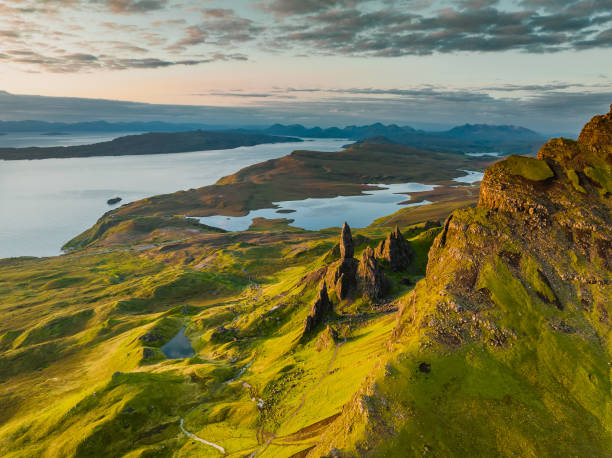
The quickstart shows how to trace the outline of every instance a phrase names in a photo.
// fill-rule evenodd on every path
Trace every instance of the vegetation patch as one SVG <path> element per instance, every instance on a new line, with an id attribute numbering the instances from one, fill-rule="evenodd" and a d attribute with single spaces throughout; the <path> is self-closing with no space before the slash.
<path id="1" fill-rule="evenodd" d="M 93 310 L 89 309 L 70 315 L 57 317 L 44 324 L 29 331 L 25 334 L 23 340 L 20 339 L 18 346 L 22 347 L 47 341 L 74 335 L 82 331 L 86 328 L 88 322 L 94 315 Z"/>
<path id="2" fill-rule="evenodd" d="M 611 195 L 612 191 L 612 167 L 605 165 L 606 166 L 594 167 L 585 167 L 584 171 L 585 175 L 595 182 L 601 186 L 601 193 L 605 195 L 606 193 Z"/>
<path id="3" fill-rule="evenodd" d="M 572 169 L 566 169 L 566 174 L 572 185 L 577 191 L 586 194 L 586 190 L 584 188 L 580 183 L 580 179 L 576 171 Z"/>
<path id="4" fill-rule="evenodd" d="M 41 290 L 50 290 L 61 289 L 69 287 L 75 285 L 84 281 L 84 279 L 79 277 L 61 277 L 63 278 L 58 278 L 50 281 L 41 286 Z"/>
<path id="5" fill-rule="evenodd" d="M 541 181 L 549 179 L 553 177 L 554 173 L 545 161 L 523 156 L 512 155 L 507 157 L 504 161 L 500 162 L 499 166 L 506 170 L 510 174 L 519 176 L 532 181 Z"/>

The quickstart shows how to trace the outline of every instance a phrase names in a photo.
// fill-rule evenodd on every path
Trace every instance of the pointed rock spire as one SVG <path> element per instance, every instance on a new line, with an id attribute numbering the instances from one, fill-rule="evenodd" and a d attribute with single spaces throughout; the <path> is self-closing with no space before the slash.
<path id="1" fill-rule="evenodd" d="M 384 259 L 388 263 L 390 268 L 396 271 L 404 269 L 409 265 L 413 257 L 413 252 L 408 241 L 404 237 L 397 226 L 396 226 L 394 230 L 388 235 L 386 239 L 382 241 L 376 249 L 375 256 L 380 259 Z"/>
<path id="2" fill-rule="evenodd" d="M 345 222 L 342 228 L 340 244 L 340 248 L 341 258 L 344 259 L 349 258 L 353 258 L 354 254 L 354 245 L 352 237 L 350 228 L 347 222 Z"/>

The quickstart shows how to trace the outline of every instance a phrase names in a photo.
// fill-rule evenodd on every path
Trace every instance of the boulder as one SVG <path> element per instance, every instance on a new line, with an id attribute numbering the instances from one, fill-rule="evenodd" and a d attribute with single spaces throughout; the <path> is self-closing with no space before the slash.
<path id="1" fill-rule="evenodd" d="M 149 344 L 159 342 L 160 342 L 165 338 L 161 335 L 156 333 L 147 333 L 139 337 L 139 341 L 140 340 L 145 343 Z"/>
<path id="2" fill-rule="evenodd" d="M 364 296 L 372 300 L 377 300 L 384 297 L 388 289 L 388 281 L 383 272 L 375 256 L 374 250 L 370 247 L 367 247 L 363 253 L 358 268 L 358 275 L 360 288 Z"/>
<path id="3" fill-rule="evenodd" d="M 413 258 L 413 252 L 408 241 L 404 237 L 397 226 L 396 226 L 394 231 L 389 234 L 385 240 L 381 241 L 375 252 L 375 256 L 386 261 L 391 269 L 395 271 L 403 270 L 409 266 Z"/>
<path id="4" fill-rule="evenodd" d="M 155 353 L 153 349 L 145 347 L 142 351 L 142 359 L 149 359 L 154 357 L 155 355 Z"/>

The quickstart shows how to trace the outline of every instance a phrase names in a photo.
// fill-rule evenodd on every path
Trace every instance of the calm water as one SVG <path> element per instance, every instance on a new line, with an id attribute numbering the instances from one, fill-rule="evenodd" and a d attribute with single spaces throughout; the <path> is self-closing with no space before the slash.
<path id="1" fill-rule="evenodd" d="M 340 139 L 318 139 L 304 142 L 253 146 L 226 150 L 160 155 L 55 159 L 24 161 L 0 161 L 0 258 L 16 256 L 51 256 L 60 254 L 60 246 L 94 224 L 101 215 L 112 208 L 105 201 L 116 196 L 123 198 L 122 204 L 157 194 L 168 193 L 212 184 L 222 177 L 235 172 L 244 167 L 269 159 L 281 157 L 297 149 L 307 149 L 323 151 L 338 151 L 348 141 Z M 58 141 L 64 137 L 50 137 Z"/>
<path id="2" fill-rule="evenodd" d="M 466 174 L 465 176 L 460 176 L 452 180 L 458 182 L 460 183 L 473 184 L 482 181 L 484 174 L 483 172 L 472 171 L 466 170 L 461 170 L 458 172 L 462 172 Z"/>
<path id="3" fill-rule="evenodd" d="M 0 148 L 9 147 L 29 147 L 34 146 L 41 147 L 82 145 L 109 141 L 121 136 L 131 135 L 134 133 L 119 132 L 121 133 L 108 132 L 97 132 L 89 133 L 85 132 L 79 133 L 71 133 L 67 135 L 47 135 L 37 132 L 19 132 L 17 133 L 7 133 L 4 135 L 0 135 Z M 138 132 L 134 134 L 141 134 L 144 132 Z"/>
<path id="4" fill-rule="evenodd" d="M 317 230 L 330 227 L 341 226 L 345 220 L 353 227 L 365 227 L 377 218 L 391 214 L 402 208 L 399 204 L 406 201 L 410 198 L 407 193 L 421 192 L 434 190 L 434 186 L 415 183 L 376 185 L 385 189 L 368 191 L 356 196 L 340 196 L 333 198 L 310 198 L 299 201 L 288 201 L 274 203 L 280 208 L 255 210 L 243 217 L 228 217 L 217 215 L 199 218 L 201 223 L 233 231 L 242 231 L 248 229 L 254 218 L 285 218 L 295 220 L 291 225 L 310 230 Z M 413 203 L 405 206 L 425 205 L 431 202 L 423 201 L 418 203 Z M 293 213 L 279 213 L 279 210 L 293 210 Z"/>
<path id="5" fill-rule="evenodd" d="M 187 358 L 193 356 L 195 353 L 188 338 L 186 337 L 185 332 L 185 327 L 183 327 L 171 340 L 161 347 L 161 349 L 165 356 L 169 359 L 178 359 Z"/>

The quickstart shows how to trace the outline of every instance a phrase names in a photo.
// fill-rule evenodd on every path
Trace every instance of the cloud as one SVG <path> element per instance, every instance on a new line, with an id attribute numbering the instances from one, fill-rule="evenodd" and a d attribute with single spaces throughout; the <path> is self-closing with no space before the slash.
<path id="1" fill-rule="evenodd" d="M 448 7 L 428 13 L 416 13 L 413 9 L 390 7 L 376 10 L 355 8 L 334 9 L 322 8 L 311 14 L 295 18 L 277 28 L 275 39 L 279 49 L 287 48 L 287 43 L 298 49 L 309 49 L 315 54 L 394 57 L 408 55 L 426 55 L 435 53 L 476 52 L 495 52 L 515 50 L 531 53 L 547 53 L 596 47 L 611 47 L 612 42 L 606 32 L 612 25 L 612 9 L 596 9 L 581 15 L 576 13 L 576 8 L 583 9 L 583 2 L 568 2 L 572 5 L 547 12 L 539 12 L 533 9 L 503 10 L 495 6 L 499 2 L 484 0 L 462 0 L 457 3 L 458 7 Z M 612 0 L 600 0 L 600 3 L 612 4 Z"/>
<path id="2" fill-rule="evenodd" d="M 185 29 L 185 34 L 183 38 L 175 44 L 170 47 L 172 49 L 183 49 L 189 46 L 193 46 L 205 43 L 209 35 L 206 31 L 199 27 L 195 26 L 190 26 Z"/>
<path id="3" fill-rule="evenodd" d="M 260 0 L 254 4 L 259 11 L 242 7 L 235 9 L 225 7 L 231 2 L 206 2 L 191 0 L 13 0 L 0 5 L 0 52 L 9 55 L 6 48 L 35 52 L 38 57 L 13 59 L 13 63 L 23 70 L 72 71 L 89 71 L 94 69 L 157 68 L 191 62 L 208 62 L 208 55 L 234 55 L 239 49 L 243 61 L 250 53 L 310 56 L 315 55 L 388 58 L 469 52 L 476 53 L 496 53 L 510 51 L 529 53 L 550 53 L 612 48 L 612 0 L 282 0 Z M 70 55 L 96 55 L 97 61 L 82 62 Z M 95 20 L 83 27 L 76 19 L 95 14 Z M 143 67 L 129 65 L 142 61 Z M 145 52 L 150 60 L 141 60 Z"/>
<path id="4" fill-rule="evenodd" d="M 71 73 L 84 71 L 103 70 L 153 69 L 175 66 L 191 66 L 219 61 L 240 60 L 247 60 L 246 56 L 239 53 L 230 54 L 216 53 L 203 58 L 193 59 L 167 60 L 153 57 L 147 58 L 120 58 L 103 54 L 98 56 L 90 54 L 81 53 L 46 55 L 32 51 L 22 50 L 10 50 L 2 55 L 2 59 L 7 62 L 33 65 L 44 71 L 52 73 Z"/>
<path id="5" fill-rule="evenodd" d="M 257 6 L 261 9 L 282 16 L 301 15 L 325 11 L 333 8 L 354 7 L 360 0 L 273 0 L 268 2 L 259 2 Z"/>
<path id="6" fill-rule="evenodd" d="M 140 13 L 163 9 L 167 5 L 168 1 L 166 0 L 105 0 L 107 5 L 114 13 Z"/>
<path id="7" fill-rule="evenodd" d="M 208 97 L 212 96 L 215 97 L 231 98 L 252 99 L 296 99 L 298 96 L 287 94 L 287 91 L 279 91 L 279 90 L 268 92 L 260 92 L 256 93 L 248 92 L 244 92 L 241 90 L 221 92 L 223 91 L 213 91 L 202 93 L 190 94 L 195 96 Z"/>
<path id="8" fill-rule="evenodd" d="M 172 50 L 183 50 L 189 47 L 206 44 L 224 48 L 231 48 L 238 44 L 255 40 L 266 28 L 256 24 L 253 20 L 239 16 L 232 9 L 208 8 L 202 11 L 204 17 L 204 21 L 197 25 L 188 26 L 185 30 L 183 38 L 168 48 Z"/>
<path id="9" fill-rule="evenodd" d="M 169 5 L 170 0 L 11 0 L 19 5 L 16 9 L 23 13 L 39 13 L 37 12 L 55 13 L 59 11 L 63 8 L 72 9 L 91 9 L 92 6 L 99 6 L 106 10 L 116 14 L 143 13 L 164 9 Z"/>
<path id="10" fill-rule="evenodd" d="M 20 37 L 20 33 L 14 30 L 0 30 L 0 37 L 5 38 L 18 38 Z"/>
<path id="11" fill-rule="evenodd" d="M 456 2 L 457 6 L 463 9 L 473 9 L 486 8 L 494 6 L 498 4 L 500 0 L 457 0 Z"/>

